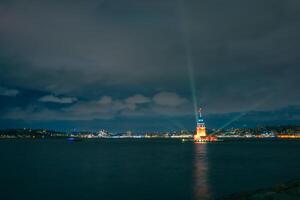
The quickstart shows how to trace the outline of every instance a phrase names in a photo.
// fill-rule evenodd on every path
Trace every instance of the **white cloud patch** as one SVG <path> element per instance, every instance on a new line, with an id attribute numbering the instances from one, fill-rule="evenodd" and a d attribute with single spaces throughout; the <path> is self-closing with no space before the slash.
<path id="1" fill-rule="evenodd" d="M 133 104 L 141 104 L 148 103 L 152 100 L 151 99 L 142 95 L 138 94 L 135 95 L 130 97 L 128 97 L 125 101 L 126 103 Z"/>
<path id="2" fill-rule="evenodd" d="M 73 97 L 60 97 L 52 95 L 48 95 L 44 96 L 38 99 L 38 101 L 43 102 L 55 103 L 64 104 L 69 104 L 73 103 L 77 101 L 77 98 Z"/>
<path id="3" fill-rule="evenodd" d="M 99 100 L 99 104 L 105 105 L 113 103 L 112 102 L 112 98 L 109 96 L 105 96 L 101 97 L 101 99 Z"/>
<path id="4" fill-rule="evenodd" d="M 73 103 L 72 105 L 67 105 L 62 108 L 54 110 L 40 106 L 29 106 L 25 108 L 14 108 L 3 116 L 3 118 L 15 119 L 38 120 L 84 120 L 103 119 L 107 120 L 112 119 L 118 116 L 143 117 L 160 115 L 161 116 L 179 116 L 193 114 L 189 101 L 175 93 L 167 92 L 161 92 L 151 97 L 147 97 L 139 94 L 122 99 L 114 99 L 110 96 L 102 96 L 99 100 L 83 101 L 79 101 L 75 98 L 67 97 L 57 97 L 50 94 L 39 99 L 39 101 L 48 102 L 68 104 Z"/>
<path id="5" fill-rule="evenodd" d="M 114 100 L 110 97 L 108 96 L 104 96 L 99 100 L 101 101 L 87 101 L 79 102 L 69 107 L 63 109 L 64 114 L 66 112 L 69 119 L 81 119 L 85 120 L 96 119 L 110 119 L 116 116 L 120 110 L 131 109 L 130 107 L 123 102 L 119 100 Z"/>
<path id="6" fill-rule="evenodd" d="M 13 97 L 19 94 L 19 91 L 15 89 L 5 88 L 7 87 L 1 87 L 0 85 L 0 95 L 3 96 L 8 96 Z"/>
<path id="7" fill-rule="evenodd" d="M 183 104 L 187 102 L 188 100 L 185 98 L 184 98 L 173 92 L 160 92 L 153 97 L 153 101 L 158 105 L 165 106 L 178 106 Z"/>

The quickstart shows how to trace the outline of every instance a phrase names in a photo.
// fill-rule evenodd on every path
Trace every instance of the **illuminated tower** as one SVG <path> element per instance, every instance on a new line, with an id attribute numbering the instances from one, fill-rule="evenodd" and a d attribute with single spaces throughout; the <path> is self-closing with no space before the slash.
<path id="1" fill-rule="evenodd" d="M 206 133 L 206 129 L 204 121 L 202 117 L 202 109 L 200 108 L 198 112 L 199 113 L 198 122 L 197 120 L 196 134 L 194 136 L 194 140 L 201 140 L 202 138 L 207 136 Z"/>

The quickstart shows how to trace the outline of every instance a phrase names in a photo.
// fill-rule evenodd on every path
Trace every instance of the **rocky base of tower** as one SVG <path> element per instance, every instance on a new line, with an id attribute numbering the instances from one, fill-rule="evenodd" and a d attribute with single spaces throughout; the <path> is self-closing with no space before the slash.
<path id="1" fill-rule="evenodd" d="M 194 139 L 194 142 L 200 142 L 198 143 L 209 142 L 214 142 L 221 141 L 215 136 L 203 136 L 199 137 L 195 137 Z"/>

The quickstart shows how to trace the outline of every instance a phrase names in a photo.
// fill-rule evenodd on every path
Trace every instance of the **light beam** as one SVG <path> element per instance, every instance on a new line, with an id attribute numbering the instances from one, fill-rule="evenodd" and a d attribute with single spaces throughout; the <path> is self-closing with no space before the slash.
<path id="1" fill-rule="evenodd" d="M 187 70 L 188 72 L 189 82 L 193 104 L 194 109 L 195 121 L 197 123 L 198 119 L 197 108 L 198 110 L 197 96 L 196 91 L 195 78 L 194 74 L 195 74 L 193 58 L 192 57 L 191 47 L 189 37 L 189 32 L 188 27 L 186 21 L 185 9 L 184 4 L 184 0 L 178 0 L 178 4 L 180 13 L 179 17 L 181 28 L 183 42 L 184 46 L 186 62 Z"/>

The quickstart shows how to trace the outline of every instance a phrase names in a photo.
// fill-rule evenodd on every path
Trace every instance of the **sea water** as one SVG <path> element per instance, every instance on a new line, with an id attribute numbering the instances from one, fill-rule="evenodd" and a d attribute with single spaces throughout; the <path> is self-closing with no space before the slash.
<path id="1" fill-rule="evenodd" d="M 288 181 L 300 179 L 300 161 L 299 157 L 300 147 L 300 140 L 250 140 L 228 141 L 204 144 L 196 144 L 175 139 L 94 139 L 77 142 L 70 142 L 63 139 L 43 139 L 29 140 L 0 140 L 0 199 L 58 200 L 63 199 L 82 200 L 86 199 L 117 200 L 149 199 L 153 200 L 182 199 L 192 200 L 221 198 L 229 194 L 265 188 Z"/>

